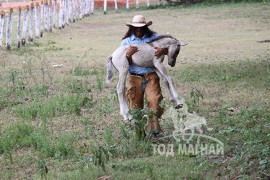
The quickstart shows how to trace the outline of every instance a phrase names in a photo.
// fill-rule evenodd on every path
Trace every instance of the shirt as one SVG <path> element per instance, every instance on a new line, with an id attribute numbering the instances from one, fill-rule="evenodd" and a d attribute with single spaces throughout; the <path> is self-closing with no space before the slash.
<path id="1" fill-rule="evenodd" d="M 158 34 L 156 33 L 152 33 L 154 34 L 150 37 L 146 37 L 145 34 L 141 39 L 136 37 L 134 34 L 122 40 L 121 45 L 121 46 L 128 45 L 140 44 L 149 42 L 157 38 L 158 36 Z M 149 67 L 142 67 L 131 64 L 128 71 L 132 74 L 138 74 L 142 75 L 147 74 L 154 72 L 154 69 Z"/>

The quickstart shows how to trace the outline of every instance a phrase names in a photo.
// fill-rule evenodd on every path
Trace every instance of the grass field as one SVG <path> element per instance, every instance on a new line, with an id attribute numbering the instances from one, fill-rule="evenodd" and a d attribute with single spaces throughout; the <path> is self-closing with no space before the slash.
<path id="1" fill-rule="evenodd" d="M 121 8 L 117 14 L 111 8 L 104 16 L 102 11 L 97 10 L 94 15 L 69 25 L 65 29 L 43 34 L 44 38 L 39 39 L 23 48 L 9 51 L 0 50 L 0 165 L 0 179 L 168 179 L 270 179 L 270 47 L 266 40 L 270 40 L 270 4 L 257 3 L 251 4 L 241 3 L 215 6 L 168 7 L 127 11 Z M 116 75 L 111 85 L 105 84 L 105 67 L 108 57 L 120 44 L 121 38 L 127 30 L 125 22 L 130 21 L 135 14 L 142 14 L 149 20 L 153 21 L 151 29 L 161 34 L 169 33 L 189 45 L 182 48 L 175 67 L 171 68 L 166 65 L 174 79 L 178 91 L 185 99 L 191 110 L 206 118 L 208 127 L 212 129 L 203 133 L 216 138 L 224 143 L 224 157 L 181 155 L 167 156 L 153 155 L 152 143 L 148 141 L 137 141 L 134 129 L 124 124 L 120 115 L 115 87 L 117 82 Z M 169 120 L 161 120 L 161 125 L 166 133 L 170 134 L 173 130 L 173 122 Z M 170 143 L 174 143 L 174 139 L 170 138 Z M 166 106 L 171 105 L 165 100 Z"/>

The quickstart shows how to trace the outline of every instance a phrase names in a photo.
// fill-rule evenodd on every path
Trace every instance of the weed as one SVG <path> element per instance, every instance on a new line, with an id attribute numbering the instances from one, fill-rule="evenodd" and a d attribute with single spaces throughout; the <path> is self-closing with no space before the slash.
<path id="1" fill-rule="evenodd" d="M 218 119 L 220 124 L 222 124 L 230 122 L 230 120 L 228 110 L 229 106 L 227 105 L 223 105 L 221 109 L 219 111 L 217 119 Z"/>
<path id="2" fill-rule="evenodd" d="M 84 76 L 93 75 L 97 74 L 96 70 L 92 70 L 86 69 L 83 68 L 78 66 L 79 67 L 75 67 L 74 70 L 71 70 L 70 73 L 75 76 Z"/>
<path id="3" fill-rule="evenodd" d="M 88 119 L 86 116 L 81 116 L 81 121 L 83 125 L 85 133 L 86 133 L 87 137 L 89 137 L 93 136 L 94 132 L 94 125 L 93 120 Z"/>
<path id="4" fill-rule="evenodd" d="M 35 119 L 38 117 L 45 119 L 52 117 L 55 117 L 64 113 L 72 114 L 73 113 L 80 115 L 81 108 L 84 107 L 90 108 L 93 104 L 92 100 L 92 96 L 86 95 L 68 95 L 64 96 L 63 94 L 60 95 L 52 98 L 44 102 L 44 101 L 37 99 L 32 101 L 27 104 L 23 104 L 18 106 L 14 109 L 14 113 L 20 117 L 24 118 L 25 119 Z"/>
<path id="5" fill-rule="evenodd" d="M 8 58 L 1 58 L 0 63 L 0 67 L 5 68 L 6 66 L 6 61 L 8 61 Z M 1 51 L 0 54 L 1 57 L 8 57 L 7 54 L 7 52 L 3 51 Z M 0 77 L 1 77 L 1 76 L 0 75 Z"/>
<path id="6" fill-rule="evenodd" d="M 0 147 L 0 152 L 1 150 L 4 154 L 6 153 L 10 155 L 12 151 L 16 146 L 17 148 L 24 147 L 30 147 L 31 143 L 31 137 L 30 137 L 33 130 L 32 126 L 29 125 L 24 123 L 19 123 L 21 124 L 15 124 L 10 126 L 2 136 L 1 141 L 2 147 Z"/>
<path id="7" fill-rule="evenodd" d="M 100 166 L 103 170 L 104 171 L 106 171 L 106 163 L 107 163 L 109 159 L 111 154 L 110 153 L 106 146 L 104 146 L 96 142 L 95 145 L 90 148 L 90 151 L 93 155 L 93 162 L 96 166 Z"/>
<path id="8" fill-rule="evenodd" d="M 116 89 L 112 89 L 111 92 L 111 98 L 113 101 L 117 101 L 118 99 L 118 95 Z"/>
<path id="9" fill-rule="evenodd" d="M 50 138 L 49 134 L 47 130 L 43 128 L 41 128 L 34 131 L 31 136 L 32 140 L 32 146 L 41 154 L 39 155 L 45 158 L 46 157 L 54 157 L 54 151 L 53 144 Z"/>
<path id="10" fill-rule="evenodd" d="M 145 127 L 147 123 L 147 120 L 153 118 L 155 114 L 155 112 L 147 109 L 134 109 L 129 111 L 130 115 L 133 117 L 132 122 L 134 126 L 137 139 L 140 140 L 144 140 L 145 136 Z"/>
<path id="11" fill-rule="evenodd" d="M 152 179 L 156 179 L 153 172 L 153 168 L 148 165 L 147 165 L 145 169 L 145 170 L 147 174 L 148 178 Z"/>
<path id="12" fill-rule="evenodd" d="M 228 115 L 226 106 L 219 111 L 219 117 L 220 121 L 226 128 L 217 132 L 223 136 L 218 138 L 223 139 L 224 144 L 230 147 L 238 146 L 235 148 L 229 149 L 227 153 L 233 154 L 232 161 L 228 161 L 224 163 L 227 166 L 232 166 L 239 169 L 242 174 L 251 175 L 255 171 L 261 171 L 266 172 L 266 169 L 270 167 L 270 162 L 268 161 L 270 152 L 269 144 L 269 140 L 267 134 L 269 131 L 268 121 L 270 118 L 269 113 L 266 109 L 262 108 L 257 108 L 243 109 L 234 115 Z M 226 137 L 230 136 L 230 139 L 221 137 Z M 223 163 L 220 164 L 223 165 Z"/>
<path id="13" fill-rule="evenodd" d="M 44 84 L 39 84 L 41 85 L 36 85 L 32 88 L 34 89 L 33 92 L 30 93 L 33 95 L 33 93 L 39 93 L 36 95 L 41 96 L 39 95 L 48 97 L 48 86 L 47 86 Z"/>
<path id="14" fill-rule="evenodd" d="M 11 91 L 10 93 L 6 87 L 0 87 L 0 112 L 3 108 L 4 109 L 7 107 L 14 106 L 21 103 L 20 102 L 20 101 L 16 99 L 15 100 L 11 97 L 7 95 L 11 93 Z"/>
<path id="15" fill-rule="evenodd" d="M 105 115 L 103 114 L 110 114 L 112 113 L 114 109 L 112 108 L 114 108 L 112 99 L 108 97 L 102 97 L 100 100 L 101 104 L 100 102 L 100 106 L 102 107 L 98 108 L 99 116 L 102 117 Z"/>
<path id="16" fill-rule="evenodd" d="M 75 146 L 74 148 L 73 144 L 77 139 L 77 135 L 73 133 L 63 133 L 58 136 L 54 143 L 54 158 L 60 159 L 61 158 L 71 157 L 75 155 Z"/>
<path id="17" fill-rule="evenodd" d="M 104 87 L 104 80 L 103 73 L 100 73 L 96 75 L 96 78 L 97 86 L 100 92 L 101 91 L 102 91 Z"/>
<path id="18" fill-rule="evenodd" d="M 198 89 L 194 88 L 192 88 L 190 95 L 191 101 L 192 102 L 188 103 L 187 102 L 189 109 L 190 112 L 197 111 L 198 111 L 200 100 L 203 99 L 203 94 Z"/>
<path id="19" fill-rule="evenodd" d="M 115 155 L 116 154 L 116 150 L 117 140 L 115 137 L 114 133 L 111 128 L 106 128 L 104 131 L 103 137 L 107 148 L 108 150 L 111 154 L 111 155 Z"/>
<path id="20" fill-rule="evenodd" d="M 64 87 L 66 87 L 65 90 L 66 91 L 69 93 L 78 93 L 76 94 L 83 93 L 87 93 L 91 91 L 91 90 L 88 86 L 89 83 L 85 80 L 80 80 L 72 78 L 71 79 L 67 79 L 62 83 L 64 83 Z"/>
<path id="21" fill-rule="evenodd" d="M 56 44 L 56 42 L 51 40 L 48 40 L 47 43 L 47 45 L 52 45 Z"/>
<path id="22" fill-rule="evenodd" d="M 75 155 L 75 149 L 74 145 L 73 145 L 77 138 L 77 135 L 73 133 L 68 133 L 70 134 L 64 133 L 60 134 L 56 139 L 52 139 L 49 135 L 49 133 L 46 129 L 42 128 L 43 129 L 38 129 L 34 131 L 31 135 L 31 143 L 33 147 L 39 151 L 40 155 L 40 157 L 44 158 L 48 157 L 52 157 L 56 159 L 60 159 L 70 157 L 74 155 Z"/>
<path id="23" fill-rule="evenodd" d="M 6 129 L 5 133 L 1 135 L 0 140 L 0 154 L 4 154 L 4 156 L 8 161 L 9 171 L 8 175 L 10 179 L 11 178 L 13 169 L 12 167 L 13 161 L 13 151 L 15 148 L 18 149 L 24 147 L 30 147 L 31 143 L 31 133 L 33 132 L 33 128 L 31 126 L 24 123 L 20 124 L 16 124 L 12 125 Z"/>
<path id="24" fill-rule="evenodd" d="M 48 167 L 47 169 L 46 163 L 44 159 L 40 159 L 38 162 L 39 171 L 40 171 L 41 178 L 47 179 Z"/>
<path id="25" fill-rule="evenodd" d="M 9 80 L 12 84 L 12 88 L 14 89 L 16 87 L 17 81 L 19 77 L 19 70 L 15 69 L 10 69 L 12 70 L 8 73 L 10 73 L 9 76 Z"/>
<path id="26" fill-rule="evenodd" d="M 131 153 L 132 155 L 131 150 L 132 150 L 129 144 L 130 144 L 130 140 L 132 136 L 131 135 L 130 129 L 125 128 L 127 127 L 121 126 L 121 142 L 120 140 L 121 148 L 121 155 L 122 153 L 124 157 L 130 157 Z"/>
<path id="27" fill-rule="evenodd" d="M 65 49 L 61 47 L 57 47 L 53 45 L 54 46 L 47 47 L 43 50 L 48 51 L 61 51 Z"/>

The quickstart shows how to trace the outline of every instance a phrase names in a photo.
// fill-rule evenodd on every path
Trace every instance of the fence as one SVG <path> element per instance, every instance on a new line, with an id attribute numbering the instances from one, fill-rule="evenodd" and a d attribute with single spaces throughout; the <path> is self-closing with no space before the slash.
<path id="1" fill-rule="evenodd" d="M 103 7 L 104 5 L 103 11 L 104 9 L 104 14 L 106 14 L 107 10 L 107 5 L 108 7 L 107 2 L 107 0 L 104 0 Z M 130 9 L 130 4 L 131 4 L 130 0 L 125 0 L 125 5 L 127 10 Z M 137 10 L 139 7 L 139 0 L 131 0 L 134 4 L 135 2 L 135 6 Z M 116 0 L 114 0 L 114 7 L 117 12 L 118 9 L 118 3 L 120 3 Z M 148 9 L 150 6 L 150 0 L 146 0 L 146 5 Z M 157 0 L 157 5 L 161 5 L 161 0 Z"/>
<path id="2" fill-rule="evenodd" d="M 73 22 L 94 13 L 94 0 L 60 0 L 58 3 L 57 0 L 43 1 L 30 3 L 30 5 L 26 5 L 23 7 L 20 6 L 16 9 L 17 13 L 17 26 L 16 30 L 17 38 L 17 48 L 20 48 L 21 46 L 25 46 L 27 40 L 32 43 L 34 38 L 43 37 L 43 32 L 52 32 L 52 28 L 59 29 L 64 28 L 66 24 Z M 10 8 L 7 10 L 0 10 L 0 47 L 6 46 L 7 49 L 10 50 L 12 46 L 13 18 L 14 8 Z M 4 33 L 6 36 L 6 42 L 4 45 Z"/>
<path id="3" fill-rule="evenodd" d="M 24 47 L 27 41 L 32 42 L 34 38 L 39 39 L 37 38 L 43 37 L 44 32 L 52 32 L 53 28 L 56 29 L 63 29 L 67 23 L 73 23 L 81 19 L 94 13 L 94 8 L 95 4 L 94 0 L 41 0 L 43 1 L 31 2 L 27 5 L 20 6 L 6 10 L 0 9 L 0 47 L 5 47 L 9 50 L 11 50 L 12 44 L 12 36 L 14 36 L 14 30 L 17 36 L 16 43 L 17 48 Z M 14 11 L 16 11 L 17 21 L 17 25 L 16 29 L 14 28 L 13 17 Z M 104 15 L 107 11 L 107 0 L 103 0 L 103 5 Z M 114 0 L 114 7 L 117 12 L 118 9 L 118 4 L 117 0 Z M 126 9 L 130 9 L 130 0 L 126 0 Z M 139 0 L 131 0 L 136 3 L 136 8 L 139 8 Z M 150 5 L 150 0 L 146 0 L 147 7 L 151 6 Z M 160 5 L 160 0 L 158 0 L 158 5 Z M 6 36 L 4 44 L 4 35 Z"/>

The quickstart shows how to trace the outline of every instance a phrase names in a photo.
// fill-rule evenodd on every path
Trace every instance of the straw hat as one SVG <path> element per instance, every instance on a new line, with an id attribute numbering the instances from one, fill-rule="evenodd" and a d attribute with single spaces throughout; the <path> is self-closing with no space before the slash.
<path id="1" fill-rule="evenodd" d="M 150 26 L 152 23 L 152 21 L 150 21 L 146 23 L 146 20 L 144 16 L 140 15 L 135 15 L 132 20 L 132 22 L 127 22 L 126 25 L 129 26 L 137 27 Z"/>

